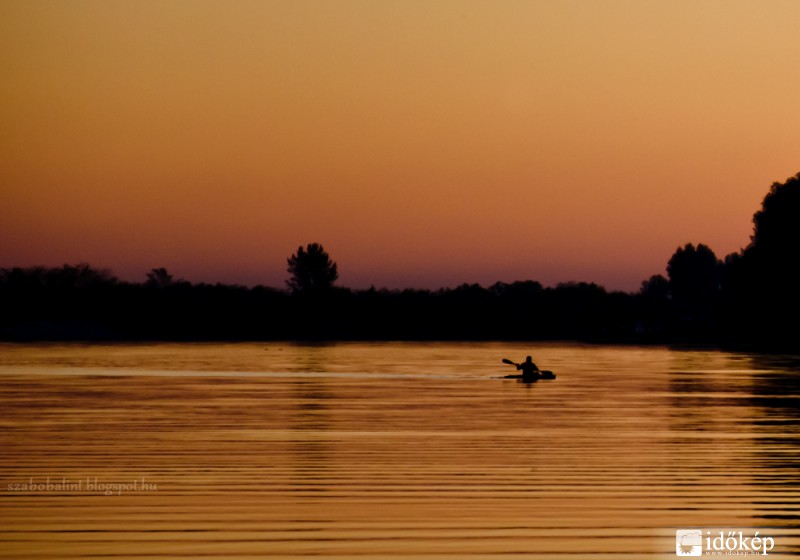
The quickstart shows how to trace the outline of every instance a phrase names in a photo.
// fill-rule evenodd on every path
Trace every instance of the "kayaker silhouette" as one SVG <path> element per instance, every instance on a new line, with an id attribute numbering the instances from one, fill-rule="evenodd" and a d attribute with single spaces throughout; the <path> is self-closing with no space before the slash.
<path id="1" fill-rule="evenodd" d="M 521 370 L 524 377 L 533 377 L 539 373 L 539 369 L 537 365 L 533 362 L 531 356 L 527 356 L 525 362 L 516 365 L 517 370 Z"/>
<path id="2" fill-rule="evenodd" d="M 540 370 L 536 364 L 532 360 L 531 356 L 527 356 L 526 360 L 522 363 L 519 364 L 508 359 L 502 359 L 502 362 L 510 365 L 514 365 L 517 370 L 522 370 L 522 375 L 508 375 L 503 378 L 510 378 L 519 379 L 524 382 L 532 382 L 541 379 L 549 379 L 551 380 L 556 378 L 555 374 L 551 371 L 547 370 Z"/>

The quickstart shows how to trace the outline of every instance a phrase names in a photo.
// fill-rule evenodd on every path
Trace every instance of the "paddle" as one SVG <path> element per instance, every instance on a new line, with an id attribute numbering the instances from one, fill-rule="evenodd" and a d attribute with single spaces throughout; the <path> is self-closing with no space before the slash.
<path id="1" fill-rule="evenodd" d="M 517 366 L 520 365 L 508 359 L 502 359 L 502 362 L 508 364 Z"/>

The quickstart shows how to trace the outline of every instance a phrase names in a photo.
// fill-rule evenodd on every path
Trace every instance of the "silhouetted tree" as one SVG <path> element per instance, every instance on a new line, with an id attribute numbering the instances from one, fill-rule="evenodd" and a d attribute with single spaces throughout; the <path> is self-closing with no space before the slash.
<path id="1" fill-rule="evenodd" d="M 292 293 L 317 294 L 330 291 L 338 277 L 337 265 L 319 243 L 310 243 L 305 249 L 300 245 L 297 252 L 287 259 L 288 268 L 291 278 L 286 282 Z"/>
<path id="2" fill-rule="evenodd" d="M 742 252 L 726 257 L 725 302 L 724 315 L 728 340 L 743 345 L 756 345 L 763 349 L 797 350 L 800 346 L 800 327 L 796 321 L 800 311 L 800 292 L 798 288 L 800 264 L 800 172 L 783 183 L 773 183 L 762 202 L 761 209 L 754 214 L 751 242 Z"/>
<path id="3" fill-rule="evenodd" d="M 164 268 L 155 268 L 146 274 L 147 280 L 144 286 L 155 288 L 166 288 L 173 285 L 174 280 L 172 275 Z"/>
<path id="4" fill-rule="evenodd" d="M 689 243 L 683 247 L 679 247 L 668 262 L 667 270 L 671 295 L 675 303 L 689 313 L 696 314 L 706 314 L 710 311 L 710 307 L 719 295 L 720 285 L 720 262 L 710 248 L 702 244 L 695 246 Z"/>
<path id="5" fill-rule="evenodd" d="M 797 271 L 800 258 L 800 172 L 783 183 L 773 183 L 768 194 L 764 198 L 761 209 L 753 216 L 754 230 L 750 245 L 745 251 L 746 256 L 750 254 L 760 261 L 758 265 L 789 271 Z"/>
<path id="6" fill-rule="evenodd" d="M 652 276 L 647 280 L 642 282 L 640 290 L 640 295 L 650 300 L 661 301 L 668 300 L 670 293 L 670 287 L 668 279 L 661 274 Z"/>

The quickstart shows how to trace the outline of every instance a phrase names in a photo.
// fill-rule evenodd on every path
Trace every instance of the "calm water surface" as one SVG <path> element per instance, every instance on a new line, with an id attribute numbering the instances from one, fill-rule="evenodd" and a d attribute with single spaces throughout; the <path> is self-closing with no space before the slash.
<path id="1" fill-rule="evenodd" d="M 800 554 L 798 511 L 800 507 L 800 366 L 791 360 L 707 351 L 570 345 L 470 344 L 394 344 L 285 345 L 281 344 L 60 346 L 0 345 L 0 559 L 132 558 L 233 559 L 317 557 L 323 559 L 675 558 L 676 528 L 747 528 L 776 538 L 772 559 Z M 559 378 L 528 385 L 498 377 L 512 371 L 499 360 L 528 355 Z"/>

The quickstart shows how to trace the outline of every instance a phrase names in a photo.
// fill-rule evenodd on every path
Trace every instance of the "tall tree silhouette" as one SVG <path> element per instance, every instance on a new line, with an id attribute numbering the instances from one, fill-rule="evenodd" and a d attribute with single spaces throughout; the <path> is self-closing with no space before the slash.
<path id="1" fill-rule="evenodd" d="M 759 265 L 797 271 L 800 254 L 800 172 L 783 183 L 773 183 L 768 194 L 764 198 L 761 209 L 753 216 L 754 229 L 750 245 L 745 251 L 759 260 Z"/>
<path id="2" fill-rule="evenodd" d="M 671 297 L 672 307 L 675 313 L 673 326 L 674 334 L 681 340 L 698 342 L 711 340 L 716 337 L 716 319 L 721 293 L 721 278 L 722 264 L 710 248 L 702 244 L 695 246 L 689 243 L 677 249 L 668 263 L 667 270 L 669 280 L 668 285 Z"/>
<path id="3" fill-rule="evenodd" d="M 300 245 L 297 252 L 287 259 L 288 271 L 292 277 L 286 282 L 292 293 L 313 294 L 319 294 L 329 291 L 338 278 L 338 272 L 337 265 L 319 243 L 310 243 L 305 249 Z"/>
<path id="4" fill-rule="evenodd" d="M 675 303 L 691 313 L 703 313 L 709 311 L 708 306 L 714 302 L 719 295 L 720 285 L 720 274 L 721 264 L 712 250 L 704 244 L 693 245 L 690 243 L 677 249 L 668 263 L 667 268 L 670 292 Z"/>
<path id="5" fill-rule="evenodd" d="M 735 342 L 745 344 L 755 344 L 765 349 L 796 350 L 800 347 L 800 325 L 796 322 L 800 311 L 800 291 L 798 287 L 800 264 L 800 172 L 782 183 L 773 183 L 760 208 L 753 216 L 753 232 L 750 243 L 742 252 L 729 256 L 726 260 L 726 314 L 725 321 L 728 327 L 728 337 Z"/>

